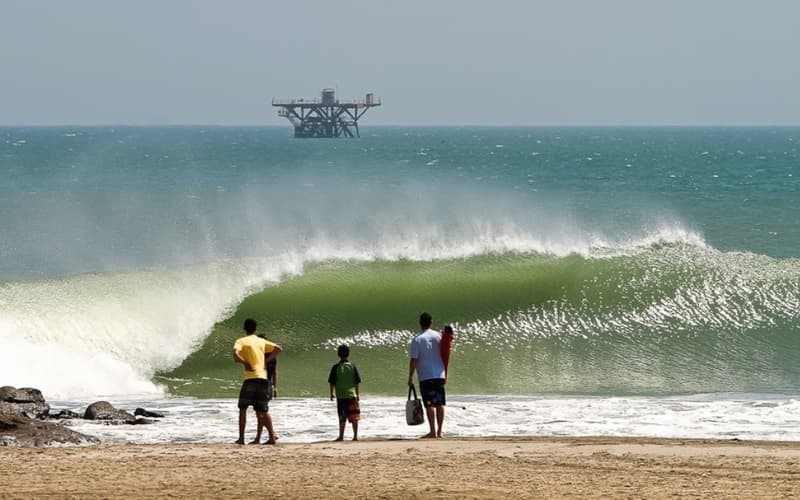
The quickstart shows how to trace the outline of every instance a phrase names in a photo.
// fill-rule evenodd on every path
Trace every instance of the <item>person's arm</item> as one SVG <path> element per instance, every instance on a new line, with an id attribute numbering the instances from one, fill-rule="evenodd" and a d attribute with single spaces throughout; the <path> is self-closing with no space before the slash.
<path id="1" fill-rule="evenodd" d="M 338 364 L 332 367 L 329 373 L 328 381 L 329 385 L 329 390 L 330 400 L 334 400 L 334 393 L 336 377 L 336 371 Z"/>
<path id="2" fill-rule="evenodd" d="M 359 386 L 360 388 L 361 378 L 360 373 L 356 365 L 353 365 L 354 369 L 354 377 L 356 396 L 357 401 L 361 400 L 360 399 Z"/>
<path id="3" fill-rule="evenodd" d="M 265 364 L 271 361 L 277 357 L 282 351 L 282 349 L 279 345 L 275 344 L 273 347 L 273 349 L 266 358 L 265 360 Z"/>
<path id="4" fill-rule="evenodd" d="M 237 347 L 234 347 L 233 352 L 233 358 L 235 362 L 240 363 L 244 365 L 246 371 L 252 371 L 252 368 L 248 362 L 248 361 L 243 358 L 241 354 L 241 349 Z"/>
<path id="5" fill-rule="evenodd" d="M 277 387 L 278 371 L 277 364 L 274 369 L 273 382 L 273 397 L 277 397 Z"/>
<path id="6" fill-rule="evenodd" d="M 265 368 L 268 372 L 268 364 L 272 361 L 282 352 L 282 348 L 276 344 L 272 344 L 273 350 L 265 356 Z M 272 381 L 272 397 L 275 398 L 277 397 L 277 371 L 278 373 L 277 365 L 275 365 L 273 375 L 271 379 Z"/>
<path id="7" fill-rule="evenodd" d="M 419 349 L 415 338 L 410 341 L 409 346 L 409 362 L 408 385 L 409 387 L 413 386 L 413 376 L 418 367 Z"/>
<path id="8" fill-rule="evenodd" d="M 408 385 L 411 386 L 413 385 L 413 375 L 417 368 L 417 359 L 415 358 L 410 358 L 409 361 L 409 366 Z"/>

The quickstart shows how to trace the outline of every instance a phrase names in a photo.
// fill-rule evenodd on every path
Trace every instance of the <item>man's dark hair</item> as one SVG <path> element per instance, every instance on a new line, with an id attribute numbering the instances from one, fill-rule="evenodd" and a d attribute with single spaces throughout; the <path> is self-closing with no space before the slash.
<path id="1" fill-rule="evenodd" d="M 429 313 L 425 312 L 423 312 L 420 316 L 419 320 L 420 326 L 424 329 L 429 329 L 432 324 L 432 317 Z"/>
<path id="2" fill-rule="evenodd" d="M 251 334 L 255 332 L 257 328 L 257 322 L 255 319 L 249 318 L 244 321 L 244 329 L 247 334 Z"/>
<path id="3" fill-rule="evenodd" d="M 348 358 L 350 353 L 350 349 L 349 346 L 345 345 L 340 345 L 337 350 L 337 355 L 341 358 Z"/>

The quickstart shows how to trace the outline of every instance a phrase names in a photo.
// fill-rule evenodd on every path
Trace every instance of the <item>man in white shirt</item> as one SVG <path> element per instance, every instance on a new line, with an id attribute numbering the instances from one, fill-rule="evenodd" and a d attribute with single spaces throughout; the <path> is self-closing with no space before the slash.
<path id="1" fill-rule="evenodd" d="M 427 418 L 431 430 L 424 438 L 442 438 L 442 426 L 444 418 L 446 401 L 445 392 L 445 369 L 440 350 L 441 334 L 431 328 L 432 322 L 432 317 L 429 313 L 425 312 L 421 314 L 419 321 L 421 332 L 410 341 L 409 348 L 409 368 L 408 385 L 413 386 L 413 377 L 415 370 L 418 375 L 421 397 L 425 406 Z"/>

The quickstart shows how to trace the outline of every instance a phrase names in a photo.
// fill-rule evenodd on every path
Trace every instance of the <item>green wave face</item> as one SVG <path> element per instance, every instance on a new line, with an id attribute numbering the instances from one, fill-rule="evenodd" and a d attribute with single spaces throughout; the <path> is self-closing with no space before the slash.
<path id="1" fill-rule="evenodd" d="M 748 254 L 723 253 L 685 245 L 664 245 L 630 255 L 592 259 L 577 256 L 555 257 L 537 254 L 488 255 L 469 259 L 426 262 L 327 262 L 308 267 L 302 275 L 248 296 L 238 307 L 179 368 L 156 377 L 173 393 L 205 397 L 233 397 L 240 386 L 240 367 L 232 362 L 231 349 L 246 317 L 257 318 L 260 330 L 285 349 L 279 361 L 279 391 L 286 396 L 326 396 L 328 369 L 337 361 L 336 348 L 341 342 L 351 345 L 351 360 L 360 367 L 364 393 L 403 394 L 408 367 L 407 344 L 418 328 L 417 319 L 422 310 L 433 313 L 435 328 L 452 323 L 457 331 L 447 389 L 458 393 L 528 394 L 551 393 L 610 394 L 652 394 L 692 392 L 797 390 L 800 386 L 800 371 L 795 367 L 800 345 L 797 337 L 800 266 L 796 260 L 779 260 Z"/>

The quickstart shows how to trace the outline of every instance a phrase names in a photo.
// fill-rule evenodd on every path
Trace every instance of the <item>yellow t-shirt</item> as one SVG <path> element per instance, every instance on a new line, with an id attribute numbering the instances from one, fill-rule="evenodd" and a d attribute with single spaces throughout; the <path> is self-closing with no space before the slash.
<path id="1" fill-rule="evenodd" d="M 270 353 L 274 350 L 277 345 L 253 334 L 235 340 L 234 351 L 238 351 L 243 359 L 245 359 L 253 370 L 245 370 L 244 379 L 267 378 L 267 373 L 265 365 L 265 354 Z"/>

